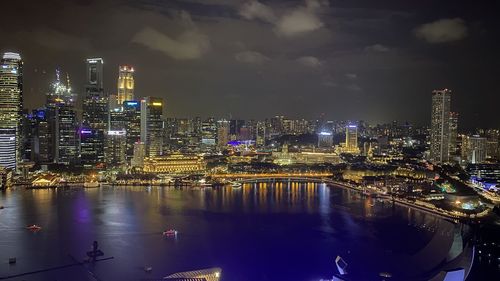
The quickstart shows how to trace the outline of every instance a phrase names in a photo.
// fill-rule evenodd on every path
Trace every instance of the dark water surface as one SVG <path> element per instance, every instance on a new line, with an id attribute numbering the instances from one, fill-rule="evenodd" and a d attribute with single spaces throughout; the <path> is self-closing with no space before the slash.
<path id="1" fill-rule="evenodd" d="M 362 198 L 355 192 L 322 184 L 286 183 L 262 184 L 245 185 L 240 189 L 226 188 L 199 190 L 133 187 L 107 187 L 92 189 L 54 190 L 11 190 L 0 194 L 0 204 L 6 207 L 0 211 L 0 277 L 71 263 L 70 255 L 81 261 L 95 239 L 107 256 L 114 256 L 113 260 L 100 262 L 91 267 L 100 280 L 149 280 L 162 277 L 175 272 L 221 266 L 223 280 L 314 280 L 331 277 L 335 270 L 333 261 L 339 254 L 350 264 L 348 269 L 375 281 L 379 272 L 389 272 L 402 279 L 433 267 L 433 260 L 416 262 L 411 259 L 422 249 L 431 247 L 435 256 L 443 255 L 447 250 L 452 224 L 427 214 L 370 198 Z M 93 280 L 82 265 L 61 270 L 17 278 L 9 280 Z M 180 232 L 177 239 L 163 238 L 161 231 L 176 228 Z M 42 225 L 43 229 L 36 234 L 24 229 L 30 224 Z M 17 257 L 17 265 L 8 265 L 8 257 Z M 151 273 L 146 273 L 142 268 L 146 265 L 154 267 Z"/>

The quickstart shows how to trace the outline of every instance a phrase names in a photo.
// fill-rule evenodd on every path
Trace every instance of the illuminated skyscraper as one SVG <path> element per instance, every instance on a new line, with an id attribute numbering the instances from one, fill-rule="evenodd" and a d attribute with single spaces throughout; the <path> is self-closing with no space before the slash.
<path id="1" fill-rule="evenodd" d="M 347 125 L 346 128 L 346 140 L 345 144 L 346 152 L 355 153 L 359 153 L 358 140 L 358 127 L 355 125 Z"/>
<path id="2" fill-rule="evenodd" d="M 258 121 L 256 125 L 256 146 L 259 147 L 265 146 L 266 142 L 266 122 L 264 121 Z"/>
<path id="3" fill-rule="evenodd" d="M 81 161 L 85 168 L 90 168 L 103 167 L 104 161 L 105 132 L 108 126 L 108 98 L 105 96 L 103 86 L 103 60 L 100 58 L 87 59 L 86 64 L 87 75 L 86 78 L 85 95 L 83 101 L 83 115 L 81 135 Z"/>
<path id="4" fill-rule="evenodd" d="M 437 163 L 444 163 L 449 161 L 450 135 L 450 113 L 451 95 L 451 91 L 447 89 L 442 90 L 436 90 L 432 92 L 432 101 L 431 124 L 430 156 L 431 160 Z"/>
<path id="5" fill-rule="evenodd" d="M 217 122 L 217 145 L 220 149 L 221 148 L 225 147 L 229 141 L 230 122 L 226 120 L 220 120 L 218 121 Z"/>
<path id="6" fill-rule="evenodd" d="M 462 140 L 462 156 L 465 161 L 473 164 L 482 163 L 486 158 L 486 138 L 482 137 L 478 135 L 474 135 L 472 136 L 464 136 Z"/>
<path id="7" fill-rule="evenodd" d="M 201 133 L 202 137 L 201 139 L 202 145 L 211 146 L 215 146 L 216 144 L 216 138 L 217 132 L 216 123 L 213 117 L 210 117 L 203 121 L 201 127 Z"/>
<path id="8" fill-rule="evenodd" d="M 106 140 L 105 157 L 106 163 L 108 167 L 118 167 L 124 165 L 126 162 L 126 130 L 110 130 L 106 132 Z"/>
<path id="9" fill-rule="evenodd" d="M 125 101 L 123 104 L 123 114 L 125 122 L 126 138 L 126 159 L 129 164 L 134 154 L 134 143 L 141 141 L 141 105 L 139 101 Z"/>
<path id="10" fill-rule="evenodd" d="M 456 154 L 457 150 L 458 129 L 458 120 L 459 116 L 457 112 L 450 112 L 450 122 L 449 120 L 450 132 L 449 151 L 450 155 L 452 154 Z"/>
<path id="11" fill-rule="evenodd" d="M 60 79 L 60 75 L 59 70 L 56 70 L 56 81 L 52 83 L 49 91 L 47 95 L 46 111 L 49 124 L 49 128 L 51 132 L 49 147 L 51 152 L 50 155 L 54 162 L 67 165 L 76 163 L 79 155 L 79 145 L 78 126 L 75 105 L 77 96 L 73 93 L 69 83 L 68 77 L 66 86 Z"/>
<path id="12" fill-rule="evenodd" d="M 18 163 L 22 160 L 20 150 L 22 141 L 20 131 L 21 120 L 23 107 L 23 72 L 22 74 L 23 64 L 20 55 L 16 53 L 7 52 L 2 55 L 0 63 L 0 166 L 7 168 L 16 169 Z"/>
<path id="13" fill-rule="evenodd" d="M 124 66 L 119 66 L 118 87 L 117 102 L 118 106 L 122 106 L 125 101 L 129 101 L 134 100 L 134 68 L 130 66 L 122 65 Z"/>
<path id="14" fill-rule="evenodd" d="M 145 143 L 146 151 L 146 156 L 149 157 L 159 156 L 162 155 L 163 145 L 163 113 L 164 103 L 162 98 L 152 97 L 145 97 L 141 102 L 141 142 Z"/>
<path id="15" fill-rule="evenodd" d="M 332 148 L 333 144 L 333 134 L 330 132 L 323 131 L 318 134 L 318 147 L 321 148 Z"/>

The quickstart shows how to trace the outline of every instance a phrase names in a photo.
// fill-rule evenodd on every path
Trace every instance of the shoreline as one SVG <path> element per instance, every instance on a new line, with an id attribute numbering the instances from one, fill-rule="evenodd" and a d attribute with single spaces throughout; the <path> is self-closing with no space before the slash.
<path id="1" fill-rule="evenodd" d="M 486 217 L 490 213 L 489 209 L 474 215 L 476 217 L 466 216 L 461 216 L 457 214 L 451 214 L 450 211 L 436 207 L 432 208 L 422 204 L 431 204 L 431 203 L 422 202 L 421 204 L 410 202 L 401 198 L 397 198 L 386 194 L 375 191 L 366 191 L 366 189 L 354 186 L 347 183 L 321 178 L 316 179 L 311 179 L 312 181 L 321 182 L 334 187 L 342 188 L 358 192 L 363 195 L 368 196 L 374 196 L 390 203 L 396 204 L 400 206 L 407 207 L 433 215 L 450 221 L 456 223 L 460 222 L 465 223 L 474 223 L 479 220 Z M 9 189 L 13 190 L 22 189 L 30 190 L 43 189 L 70 189 L 74 188 L 83 189 L 93 189 L 105 187 L 170 187 L 179 188 L 190 187 L 194 189 L 200 189 L 224 186 L 223 184 L 218 186 L 201 186 L 186 182 L 154 184 L 152 183 L 106 183 L 102 182 L 97 186 L 84 186 L 85 182 L 76 182 L 74 183 L 65 183 L 64 185 L 50 186 L 43 186 L 39 187 L 26 184 L 15 185 Z"/>

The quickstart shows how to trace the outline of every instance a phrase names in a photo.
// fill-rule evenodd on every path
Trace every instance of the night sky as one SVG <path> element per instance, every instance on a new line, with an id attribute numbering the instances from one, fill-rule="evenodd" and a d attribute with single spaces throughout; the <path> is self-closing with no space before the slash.
<path id="1" fill-rule="evenodd" d="M 166 0 L 119 1 L 115 0 L 76 1 L 62 0 L 32 1 L 1 1 L 0 51 L 19 51 L 25 62 L 25 105 L 32 109 L 43 104 L 49 81 L 53 80 L 56 66 L 69 74 L 77 94 L 83 93 L 86 57 L 103 57 L 105 64 L 105 92 L 115 94 L 118 64 L 130 64 L 136 68 L 136 96 L 161 96 L 167 100 L 167 115 L 179 117 L 206 116 L 261 119 L 279 114 L 293 117 L 316 118 L 323 112 L 328 119 L 347 119 L 377 122 L 396 120 L 426 124 L 430 123 L 431 90 L 439 88 L 452 88 L 452 109 L 460 114 L 460 127 L 500 127 L 499 107 L 500 19 L 498 1 L 447 1 L 355 0 L 333 1 L 312 0 L 308 1 Z"/>

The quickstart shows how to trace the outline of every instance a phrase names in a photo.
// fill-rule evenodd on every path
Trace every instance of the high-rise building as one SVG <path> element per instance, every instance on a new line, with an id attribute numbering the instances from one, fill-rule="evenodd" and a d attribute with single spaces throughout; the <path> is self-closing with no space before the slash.
<path id="1" fill-rule="evenodd" d="M 266 142 L 266 122 L 264 121 L 258 121 L 256 125 L 256 146 L 259 147 L 265 146 Z"/>
<path id="2" fill-rule="evenodd" d="M 217 132 L 216 123 L 214 119 L 215 118 L 210 117 L 203 121 L 201 125 L 201 141 L 202 145 L 211 146 L 217 145 L 216 144 L 216 140 Z"/>
<path id="3" fill-rule="evenodd" d="M 323 131 L 318 134 L 318 147 L 321 148 L 332 148 L 333 144 L 333 134 L 330 132 Z"/>
<path id="4" fill-rule="evenodd" d="M 164 103 L 162 98 L 154 97 L 145 97 L 141 102 L 141 142 L 145 143 L 146 151 L 146 156 L 149 157 L 160 156 L 163 152 L 163 133 L 164 129 L 163 122 L 163 113 Z"/>
<path id="5" fill-rule="evenodd" d="M 108 97 L 104 94 L 103 83 L 103 60 L 100 58 L 93 58 L 86 61 L 86 78 L 85 93 L 83 101 L 83 115 L 81 135 L 81 161 L 85 168 L 97 168 L 104 167 L 105 132 L 108 127 Z"/>
<path id="6" fill-rule="evenodd" d="M 79 152 L 79 144 L 78 125 L 75 105 L 77 96 L 73 93 L 69 83 L 69 78 L 67 78 L 67 84 L 63 83 L 60 78 L 60 72 L 56 69 L 56 80 L 51 84 L 50 89 L 47 95 L 46 111 L 49 124 L 49 129 L 51 132 L 49 147 L 51 152 L 49 157 L 56 163 L 69 165 L 77 163 Z"/>
<path id="7" fill-rule="evenodd" d="M 122 166 L 126 164 L 126 130 L 110 130 L 106 132 L 106 142 L 105 157 L 106 163 L 108 167 L 118 167 Z"/>
<path id="8" fill-rule="evenodd" d="M 457 112 L 450 112 L 450 118 L 449 123 L 450 129 L 449 153 L 454 155 L 457 151 L 458 128 L 458 120 L 459 116 Z"/>
<path id="9" fill-rule="evenodd" d="M 34 156 L 33 160 L 39 163 L 47 163 L 53 160 L 52 158 L 51 145 L 52 136 L 47 115 L 47 109 L 41 108 L 32 111 L 31 117 L 32 133 L 32 149 Z"/>
<path id="10" fill-rule="evenodd" d="M 466 136 L 462 138 L 462 159 L 468 163 L 476 164 L 484 162 L 486 158 L 486 138 L 482 137 L 478 135 L 474 135 L 470 136 Z"/>
<path id="11" fill-rule="evenodd" d="M 134 154 L 134 143 L 141 141 L 141 103 L 138 101 L 132 100 L 130 101 L 125 101 L 123 104 L 123 114 L 125 122 L 126 140 L 126 160 L 129 164 Z"/>
<path id="12" fill-rule="evenodd" d="M 145 144 L 142 142 L 139 141 L 134 144 L 133 153 L 133 157 L 131 160 L 131 166 L 134 167 L 138 168 L 142 168 L 144 163 L 144 159 L 146 156 L 146 151 Z"/>
<path id="13" fill-rule="evenodd" d="M 348 125 L 347 124 L 345 133 L 346 137 L 345 146 L 346 152 L 353 153 L 357 153 L 359 152 L 358 141 L 358 127 L 355 125 Z"/>
<path id="14" fill-rule="evenodd" d="M 18 163 L 22 161 L 21 156 L 21 120 L 23 108 L 23 63 L 19 54 L 10 52 L 2 53 L 0 64 L 0 166 L 11 169 L 16 169 Z"/>
<path id="15" fill-rule="evenodd" d="M 117 102 L 118 106 L 122 106 L 125 101 L 129 101 L 134 100 L 134 68 L 131 66 L 124 65 L 120 66 L 119 65 L 118 87 Z"/>
<path id="16" fill-rule="evenodd" d="M 221 148 L 225 147 L 229 141 L 230 122 L 226 120 L 220 120 L 218 121 L 217 122 L 217 145 L 220 149 Z"/>
<path id="17" fill-rule="evenodd" d="M 450 133 L 450 112 L 451 94 L 451 90 L 446 89 L 442 90 L 436 90 L 432 92 L 432 101 L 431 124 L 430 154 L 430 160 L 439 163 L 444 163 L 449 161 Z"/>

